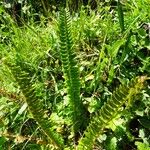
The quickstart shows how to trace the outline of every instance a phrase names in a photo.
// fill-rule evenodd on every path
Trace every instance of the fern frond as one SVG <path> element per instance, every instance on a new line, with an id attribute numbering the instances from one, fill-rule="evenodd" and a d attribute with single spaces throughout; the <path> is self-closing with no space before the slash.
<path id="1" fill-rule="evenodd" d="M 102 133 L 102 129 L 109 124 L 110 120 L 111 122 L 119 112 L 120 114 L 120 109 L 123 104 L 127 101 L 130 101 L 133 97 L 134 96 L 140 92 L 144 85 L 143 84 L 146 79 L 147 79 L 144 75 L 144 77 L 137 77 L 136 79 L 129 81 L 131 82 L 127 85 L 121 85 L 112 95 L 111 99 L 106 102 L 93 118 L 92 118 L 90 123 L 86 130 L 85 129 L 84 136 L 79 140 L 78 150 L 92 150 L 92 148 L 96 139 Z"/>
<path id="2" fill-rule="evenodd" d="M 61 136 L 54 132 L 51 128 L 52 126 L 50 122 L 44 112 L 45 112 L 43 108 L 43 104 L 40 97 L 37 96 L 35 88 L 36 79 L 33 75 L 35 74 L 35 69 L 28 64 L 26 64 L 23 60 L 21 61 L 16 60 L 17 62 L 16 64 L 9 66 L 17 82 L 20 87 L 20 89 L 25 97 L 29 109 L 33 116 L 33 117 L 37 122 L 43 131 L 48 137 L 49 138 L 51 143 L 54 147 L 58 147 L 59 149 L 63 149 L 63 141 L 61 137 Z"/>
<path id="3" fill-rule="evenodd" d="M 77 64 L 76 55 L 74 51 L 73 44 L 73 42 L 71 32 L 70 17 L 68 11 L 64 9 L 63 8 L 60 12 L 59 28 L 60 46 L 60 52 L 62 64 L 63 71 L 66 84 L 67 90 L 68 95 L 72 111 L 72 119 L 73 127 L 75 135 L 82 127 L 81 127 L 83 122 L 86 118 L 83 119 L 84 111 L 82 102 L 80 98 L 80 79 L 79 68 Z"/>

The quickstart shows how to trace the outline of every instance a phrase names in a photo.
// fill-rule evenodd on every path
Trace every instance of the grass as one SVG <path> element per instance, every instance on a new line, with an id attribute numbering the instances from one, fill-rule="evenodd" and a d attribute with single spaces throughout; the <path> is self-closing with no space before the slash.
<path id="1" fill-rule="evenodd" d="M 58 48 L 59 39 L 57 34 L 58 30 L 58 18 L 57 13 L 51 17 L 51 21 L 46 21 L 46 18 L 39 23 L 28 23 L 24 22 L 22 27 L 18 27 L 9 15 L 1 8 L 0 11 L 0 20 L 2 23 L 0 26 L 0 50 L 0 96 L 0 149 L 42 149 L 44 150 L 49 149 L 47 145 L 48 141 L 39 128 L 29 112 L 25 102 L 24 97 L 20 91 L 8 66 L 9 64 L 13 64 L 16 56 L 19 55 L 29 64 L 35 68 L 35 75 L 38 76 L 40 82 L 36 84 L 38 94 L 43 96 L 43 101 L 46 111 L 53 123 L 53 128 L 63 135 L 67 145 L 72 146 L 72 132 L 69 127 L 71 125 L 69 117 L 68 99 L 66 97 L 66 90 L 63 83 L 64 82 L 59 53 Z M 125 83 L 135 76 L 144 75 L 149 76 L 150 60 L 150 40 L 148 36 L 148 32 L 142 27 L 146 23 L 150 23 L 149 6 L 147 0 L 139 0 L 135 1 L 129 1 L 122 4 L 124 21 L 119 19 L 119 14 L 117 11 L 117 7 L 113 8 L 109 6 L 97 7 L 96 12 L 88 7 L 85 9 L 83 6 L 80 11 L 74 14 L 71 19 L 73 38 L 75 44 L 77 56 L 80 65 L 81 83 L 81 93 L 82 99 L 91 116 L 108 100 L 112 93 L 112 91 L 118 87 L 120 83 Z M 150 120 L 149 116 L 150 110 L 150 87 L 148 82 L 143 91 L 136 97 L 136 101 L 130 109 L 123 112 L 122 118 L 116 120 L 107 128 L 102 136 L 97 139 L 95 147 L 99 149 L 102 147 L 108 150 L 127 149 L 134 149 L 143 150 L 142 147 L 149 147 L 149 126 Z M 44 87 L 44 92 L 40 89 Z"/>

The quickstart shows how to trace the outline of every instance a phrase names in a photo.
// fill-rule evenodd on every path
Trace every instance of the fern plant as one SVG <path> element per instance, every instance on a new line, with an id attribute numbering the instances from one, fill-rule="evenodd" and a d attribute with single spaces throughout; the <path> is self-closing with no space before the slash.
<path id="1" fill-rule="evenodd" d="M 146 77 L 144 76 L 142 77 L 138 77 L 130 82 L 129 84 L 125 85 L 121 85 L 112 95 L 111 99 L 108 100 L 96 114 L 91 120 L 89 125 L 85 131 L 83 137 L 80 139 L 78 147 L 78 150 L 83 150 L 81 149 L 87 150 L 91 150 L 93 146 L 96 139 L 102 133 L 102 129 L 109 124 L 109 122 L 113 120 L 114 119 L 116 115 L 120 113 L 121 106 L 122 106 L 126 101 L 129 106 L 131 103 L 131 99 L 137 94 L 138 94 L 143 87 L 143 84 L 146 79 Z"/>
<path id="2" fill-rule="evenodd" d="M 27 103 L 30 111 L 32 113 L 33 117 L 37 122 L 43 131 L 48 137 L 52 145 L 57 148 L 62 149 L 63 145 L 63 140 L 61 136 L 56 133 L 51 129 L 52 127 L 52 126 L 49 120 L 48 116 L 46 116 L 45 111 L 43 108 L 43 104 L 41 100 L 42 98 L 38 96 L 37 95 L 35 89 L 36 77 L 33 76 L 36 71 L 35 69 L 26 62 L 17 54 L 16 59 L 16 61 L 14 65 L 8 66 L 10 67 L 15 79 L 20 87 L 20 89 L 25 97 Z"/>
<path id="3" fill-rule="evenodd" d="M 63 67 L 63 71 L 67 89 L 70 105 L 70 106 L 72 110 L 72 121 L 75 138 L 75 143 L 77 139 L 79 132 L 81 132 L 80 128 L 81 129 L 85 120 L 84 109 L 83 104 L 80 97 L 80 81 L 79 70 L 77 62 L 76 57 L 74 50 L 73 40 L 71 34 L 71 27 L 69 13 L 67 10 L 63 9 L 60 12 L 59 34 L 60 36 L 60 53 Z"/>

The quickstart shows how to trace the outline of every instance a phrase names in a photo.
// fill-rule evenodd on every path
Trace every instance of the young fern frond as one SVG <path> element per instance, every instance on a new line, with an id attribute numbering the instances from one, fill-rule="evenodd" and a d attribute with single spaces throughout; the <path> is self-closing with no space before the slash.
<path id="1" fill-rule="evenodd" d="M 129 81 L 131 82 L 127 85 L 121 85 L 112 95 L 111 99 L 107 101 L 97 113 L 91 120 L 90 124 L 89 125 L 85 131 L 83 137 L 80 139 L 78 147 L 78 150 L 92 150 L 92 148 L 96 139 L 102 133 L 102 129 L 109 124 L 110 120 L 111 122 L 117 114 L 120 113 L 120 109 L 122 105 L 126 102 L 130 102 L 131 99 L 137 94 L 138 94 L 143 87 L 144 86 L 143 83 L 146 79 L 146 77 L 137 77 L 136 79 Z M 126 103 L 128 104 L 130 103 Z"/>
<path id="2" fill-rule="evenodd" d="M 50 141 L 53 146 L 59 148 L 59 149 L 63 149 L 63 141 L 61 137 L 61 136 L 54 132 L 51 128 L 52 126 L 50 122 L 44 112 L 45 112 L 43 108 L 43 104 L 40 97 L 37 96 L 35 88 L 36 79 L 33 75 L 35 74 L 35 69 L 30 66 L 30 65 L 25 63 L 24 61 L 20 61 L 16 60 L 18 62 L 15 64 L 10 66 L 11 71 L 16 81 L 20 87 L 20 89 L 22 92 L 28 105 L 28 107 L 33 116 L 33 117 L 37 122 L 43 131 L 48 137 Z"/>
<path id="3" fill-rule="evenodd" d="M 60 46 L 60 53 L 62 64 L 63 71 L 66 85 L 68 97 L 69 97 L 70 106 L 72 111 L 72 121 L 75 137 L 75 139 L 77 135 L 82 127 L 82 124 L 86 118 L 83 118 L 84 112 L 83 106 L 82 102 L 80 98 L 80 78 L 79 69 L 77 64 L 76 55 L 74 51 L 73 44 L 73 42 L 71 32 L 70 17 L 68 11 L 64 10 L 66 9 L 61 9 L 60 13 L 59 28 Z"/>

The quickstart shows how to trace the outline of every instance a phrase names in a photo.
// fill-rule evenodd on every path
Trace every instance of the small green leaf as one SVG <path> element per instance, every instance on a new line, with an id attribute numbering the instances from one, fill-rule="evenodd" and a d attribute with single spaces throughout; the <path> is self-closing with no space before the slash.
<path id="1" fill-rule="evenodd" d="M 117 40 L 112 46 L 108 47 L 108 50 L 111 57 L 114 58 L 116 57 L 121 46 L 125 43 L 125 39 L 120 39 L 122 40 Z"/>
<path id="2" fill-rule="evenodd" d="M 148 117 L 144 117 L 139 119 L 140 124 L 146 128 L 148 128 L 149 130 L 150 126 L 150 119 L 146 118 Z"/>
<path id="3" fill-rule="evenodd" d="M 150 148 L 148 144 L 140 142 L 135 142 L 136 147 L 137 145 L 137 150 L 150 150 Z"/>
<path id="4" fill-rule="evenodd" d="M 135 111 L 136 115 L 141 116 L 145 115 L 144 114 L 144 112 L 139 110 Z"/>
<path id="5" fill-rule="evenodd" d="M 4 137 L 0 137 L 0 150 L 4 149 L 3 148 L 4 143 L 5 145 L 6 139 Z"/>
<path id="6" fill-rule="evenodd" d="M 110 142 L 107 149 L 110 150 L 116 150 L 117 146 L 117 140 L 114 136 L 110 141 Z"/>
<path id="7" fill-rule="evenodd" d="M 141 137 L 143 139 L 145 136 L 144 130 L 142 129 L 140 129 L 139 132 L 139 137 Z"/>

